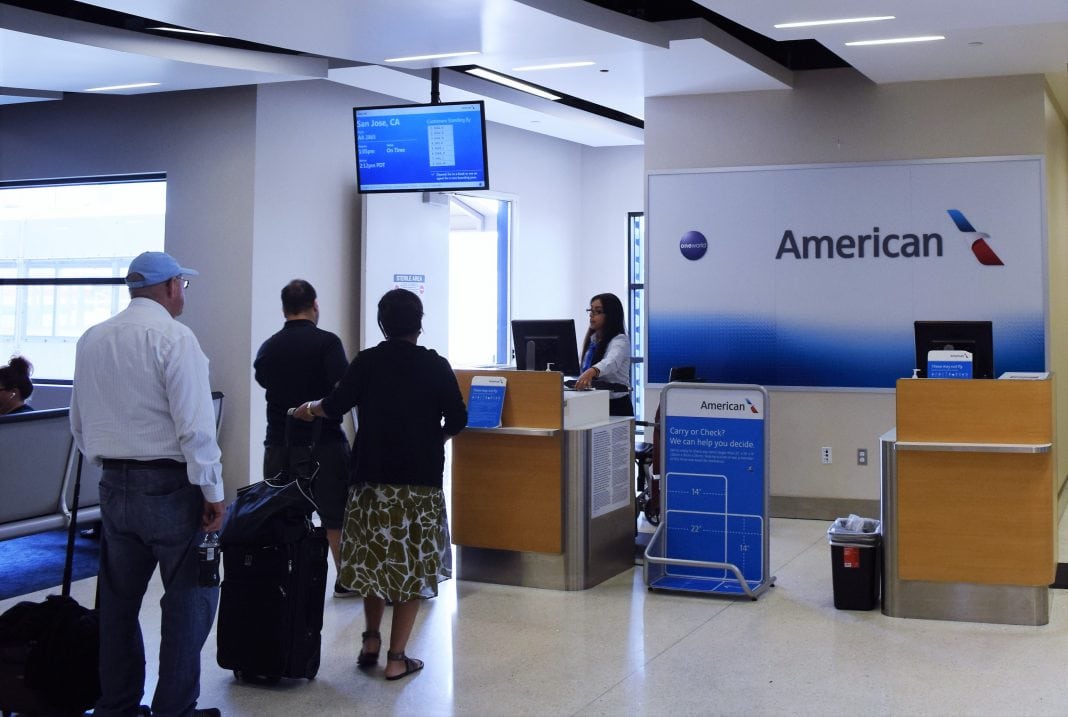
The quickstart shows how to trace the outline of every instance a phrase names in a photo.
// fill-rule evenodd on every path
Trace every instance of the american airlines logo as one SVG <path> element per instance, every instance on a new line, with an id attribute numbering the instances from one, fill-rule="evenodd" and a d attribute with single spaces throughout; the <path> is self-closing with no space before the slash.
<path id="1" fill-rule="evenodd" d="M 792 229 L 785 229 L 774 258 L 779 261 L 785 257 L 801 260 L 813 259 L 914 258 L 943 257 L 943 236 L 937 232 L 916 232 L 882 233 L 876 225 L 870 233 L 853 235 L 845 234 L 834 237 L 827 235 L 802 235 L 798 237 Z M 963 235 L 979 263 L 985 266 L 999 266 L 1003 264 L 988 242 L 990 235 L 976 230 L 958 209 L 948 209 L 948 214 Z"/>
<path id="2" fill-rule="evenodd" d="M 965 240 L 969 242 L 972 252 L 981 264 L 987 266 L 1000 266 L 1004 264 L 987 242 L 990 238 L 989 234 L 976 231 L 969 221 L 964 217 L 963 213 L 956 209 L 949 209 L 947 212 L 957 227 L 964 235 Z"/>
<path id="3" fill-rule="evenodd" d="M 744 399 L 744 403 L 733 401 L 710 401 L 702 400 L 700 404 L 700 409 L 710 411 L 733 412 L 748 412 L 759 415 L 759 412 L 755 405 L 748 399 Z"/>

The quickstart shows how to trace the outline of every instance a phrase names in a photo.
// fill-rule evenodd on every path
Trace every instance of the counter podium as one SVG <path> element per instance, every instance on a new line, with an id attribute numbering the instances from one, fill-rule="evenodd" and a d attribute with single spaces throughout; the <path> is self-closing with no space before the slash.
<path id="1" fill-rule="evenodd" d="M 1057 561 L 1055 462 L 1053 452 L 1053 378 L 1041 380 L 1009 380 L 904 379 L 897 382 L 896 430 L 881 436 L 882 512 L 884 555 L 883 613 L 892 616 L 1041 626 L 1049 621 L 1049 585 L 1054 579 Z"/>
<path id="2" fill-rule="evenodd" d="M 562 373 L 503 370 L 459 370 L 455 372 L 466 401 L 474 375 L 504 376 L 507 384 L 500 428 L 467 428 L 452 440 L 452 469 L 451 530 L 457 557 L 458 579 L 573 591 L 587 588 L 634 566 L 635 520 L 633 480 L 633 419 L 609 417 L 605 392 L 569 392 L 565 402 Z"/>

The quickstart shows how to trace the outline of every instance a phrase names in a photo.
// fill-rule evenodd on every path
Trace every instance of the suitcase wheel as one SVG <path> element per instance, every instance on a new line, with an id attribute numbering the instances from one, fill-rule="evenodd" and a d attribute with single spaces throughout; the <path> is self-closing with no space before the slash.
<path id="1" fill-rule="evenodd" d="M 235 679 L 240 682 L 245 682 L 254 684 L 271 685 L 277 685 L 281 680 L 281 675 L 268 675 L 248 674 L 241 670 L 235 669 L 233 672 Z"/>

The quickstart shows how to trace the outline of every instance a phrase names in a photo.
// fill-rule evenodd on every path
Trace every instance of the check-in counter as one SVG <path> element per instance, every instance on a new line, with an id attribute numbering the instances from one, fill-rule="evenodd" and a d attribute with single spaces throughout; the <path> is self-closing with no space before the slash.
<path id="1" fill-rule="evenodd" d="M 882 516 L 884 555 L 883 613 L 889 616 L 1030 625 L 1045 625 L 1049 619 L 1049 585 L 1054 579 L 1057 561 L 1055 462 L 1053 452 L 1053 380 L 1000 380 L 904 379 L 897 383 L 896 429 L 881 436 Z"/>
<path id="2" fill-rule="evenodd" d="M 451 530 L 457 556 L 457 577 L 466 580 L 562 590 L 583 590 L 634 566 L 635 518 L 633 480 L 633 419 L 608 417 L 607 392 L 564 392 L 562 373 L 501 370 L 456 370 L 456 376 L 466 400 L 472 378 L 479 375 L 504 376 L 507 384 L 500 428 L 467 428 L 453 440 Z"/>

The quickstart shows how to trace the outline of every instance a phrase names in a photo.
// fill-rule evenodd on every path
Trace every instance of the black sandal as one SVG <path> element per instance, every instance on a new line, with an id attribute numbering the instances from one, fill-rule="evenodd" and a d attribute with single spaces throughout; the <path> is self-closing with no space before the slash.
<path id="1" fill-rule="evenodd" d="M 373 652 L 367 651 L 362 647 L 357 659 L 357 666 L 362 669 L 377 665 L 380 653 L 380 649 Z M 372 639 L 378 640 L 381 646 L 381 639 L 380 632 L 376 630 L 369 630 L 362 633 L 362 640 L 365 644 L 367 640 Z"/>
<path id="2" fill-rule="evenodd" d="M 387 661 L 403 661 L 406 667 L 405 671 L 396 675 L 390 676 L 386 675 L 386 679 L 391 681 L 398 680 L 423 669 L 425 663 L 421 660 L 407 657 L 403 651 L 399 653 L 387 650 Z"/>

